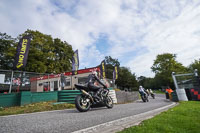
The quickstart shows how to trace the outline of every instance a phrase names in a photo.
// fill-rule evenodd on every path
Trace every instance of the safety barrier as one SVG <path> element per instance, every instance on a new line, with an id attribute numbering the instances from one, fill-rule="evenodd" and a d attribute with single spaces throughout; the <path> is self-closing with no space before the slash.
<path id="1" fill-rule="evenodd" d="M 74 104 L 76 96 L 81 94 L 82 93 L 78 90 L 61 90 L 63 91 L 47 92 L 37 92 L 23 91 L 19 93 L 4 94 L 0 94 L 0 107 L 4 107 L 19 106 L 28 104 L 33 103 L 46 101 L 50 101 L 55 100 L 59 102 L 63 102 L 70 103 Z M 133 101 L 135 96 L 132 94 L 128 95 L 128 94 L 123 95 L 117 91 L 117 95 L 116 92 L 110 88 L 110 92 L 109 94 L 113 100 L 114 103 L 120 103 Z M 124 93 L 126 93 L 125 91 Z M 120 98 L 119 96 L 120 94 Z M 125 101 L 124 99 L 125 97 Z"/>
<path id="2" fill-rule="evenodd" d="M 82 93 L 78 90 L 61 90 L 63 91 L 59 91 L 58 94 L 58 102 L 60 102 L 73 103 L 71 104 L 75 103 L 75 100 L 76 96 L 81 94 Z"/>
<path id="3" fill-rule="evenodd" d="M 75 100 L 76 96 L 81 94 L 82 93 L 78 90 L 61 90 L 63 91 L 59 91 L 58 94 L 58 102 L 63 102 L 70 103 L 74 104 L 75 102 Z M 113 100 L 114 103 L 117 103 L 117 100 L 115 90 L 110 90 L 109 94 Z"/>
<path id="4" fill-rule="evenodd" d="M 116 91 L 117 103 L 124 103 L 131 102 L 135 101 L 139 99 L 139 95 L 137 91 L 133 92 L 135 91 L 131 92 L 121 91 Z"/>
<path id="5" fill-rule="evenodd" d="M 28 104 L 33 103 L 47 101 L 51 101 L 55 100 L 56 102 L 57 98 L 57 94 L 56 90 L 55 92 L 33 92 L 27 91 L 23 91 L 19 93 L 2 94 L 0 94 L 0 107 L 4 107 L 19 106 Z"/>
<path id="6" fill-rule="evenodd" d="M 4 107 L 19 106 L 20 104 L 20 100 L 21 98 L 20 93 L 12 93 L 10 94 L 0 94 L 0 107 Z"/>

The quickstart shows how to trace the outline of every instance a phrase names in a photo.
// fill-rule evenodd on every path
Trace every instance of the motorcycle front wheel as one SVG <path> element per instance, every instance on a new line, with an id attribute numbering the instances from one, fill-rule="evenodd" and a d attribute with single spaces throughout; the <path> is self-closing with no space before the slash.
<path id="1" fill-rule="evenodd" d="M 90 99 L 87 97 L 83 95 L 78 95 L 75 100 L 75 106 L 77 110 L 81 112 L 85 112 L 89 110 L 91 106 Z"/>
<path id="2" fill-rule="evenodd" d="M 143 102 L 146 102 L 146 100 L 144 96 L 141 96 Z"/>
<path id="3" fill-rule="evenodd" d="M 113 101 L 111 97 L 110 96 L 106 96 L 105 99 L 105 106 L 108 108 L 113 108 Z"/>

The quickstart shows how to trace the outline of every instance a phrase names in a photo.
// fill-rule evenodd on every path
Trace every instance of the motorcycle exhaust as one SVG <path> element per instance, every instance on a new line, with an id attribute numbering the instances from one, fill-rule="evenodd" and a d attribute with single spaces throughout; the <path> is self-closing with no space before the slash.
<path id="1" fill-rule="evenodd" d="M 89 96 L 93 103 L 94 101 L 94 100 L 90 94 L 84 90 L 81 90 L 83 94 L 84 94 L 88 96 Z"/>

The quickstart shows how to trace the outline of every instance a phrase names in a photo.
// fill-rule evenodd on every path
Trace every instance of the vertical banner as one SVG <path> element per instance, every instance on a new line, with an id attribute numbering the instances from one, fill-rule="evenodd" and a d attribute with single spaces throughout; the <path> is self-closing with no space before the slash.
<path id="1" fill-rule="evenodd" d="M 114 67 L 113 76 L 113 80 L 119 79 L 118 78 L 118 66 L 116 66 Z"/>
<path id="2" fill-rule="evenodd" d="M 78 51 L 77 49 L 74 53 L 74 54 L 72 58 L 72 74 L 75 75 L 77 74 L 77 71 L 79 67 L 79 60 Z"/>
<path id="3" fill-rule="evenodd" d="M 105 60 L 103 60 L 100 65 L 101 77 L 102 78 L 106 78 L 106 77 L 105 74 L 106 76 L 105 71 Z"/>
<path id="4" fill-rule="evenodd" d="M 17 50 L 14 63 L 13 68 L 15 69 L 19 69 L 26 66 L 27 61 L 28 57 L 28 54 L 30 46 L 31 39 L 31 35 L 27 35 L 22 38 L 20 40 L 17 47 Z"/>

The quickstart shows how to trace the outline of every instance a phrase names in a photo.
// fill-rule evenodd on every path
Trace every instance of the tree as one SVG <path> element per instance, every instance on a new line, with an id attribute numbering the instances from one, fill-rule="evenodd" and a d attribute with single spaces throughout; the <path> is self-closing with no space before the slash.
<path id="1" fill-rule="evenodd" d="M 138 81 L 139 85 L 143 86 L 144 87 L 145 82 L 147 78 L 143 76 L 139 76 L 141 77 L 138 77 Z"/>
<path id="2" fill-rule="evenodd" d="M 119 72 L 119 76 L 117 77 L 119 77 L 116 81 L 117 86 L 121 89 L 124 90 L 125 88 L 133 90 L 138 87 L 138 85 L 135 74 L 132 74 L 130 70 L 131 69 L 129 69 L 125 67 L 120 67 Z"/>
<path id="3" fill-rule="evenodd" d="M 110 56 L 106 56 L 105 58 L 106 66 L 106 76 L 108 79 L 112 79 L 113 77 L 113 71 L 115 66 L 118 66 L 119 68 L 120 64 L 118 60 L 119 59 L 115 59 Z"/>
<path id="4" fill-rule="evenodd" d="M 71 71 L 72 65 L 71 67 L 70 59 L 72 59 L 73 52 L 72 47 L 72 46 L 68 44 L 68 43 L 64 41 L 64 42 L 57 38 L 55 39 L 54 40 L 54 49 L 53 53 L 55 54 L 55 62 L 54 60 L 56 70 L 54 71 L 59 72 Z"/>
<path id="5" fill-rule="evenodd" d="M 196 60 L 189 65 L 189 67 L 188 67 L 191 72 L 195 72 L 194 71 L 196 68 L 198 70 L 198 74 L 200 77 L 200 59 L 198 60 Z"/>
<path id="6" fill-rule="evenodd" d="M 16 49 L 15 51 L 14 46 L 16 46 L 16 44 L 15 39 L 5 33 L 0 33 L 0 69 L 12 69 L 13 65 L 13 64 L 14 59 L 13 59 Z"/>
<path id="7" fill-rule="evenodd" d="M 155 80 L 156 79 L 147 77 L 141 76 L 139 78 L 138 76 L 138 81 L 139 85 L 140 85 L 147 89 L 150 88 L 148 89 L 153 89 L 157 88 L 156 83 L 155 85 Z"/>
<path id="8" fill-rule="evenodd" d="M 59 40 L 58 38 L 54 39 L 49 35 L 44 34 L 38 31 L 28 30 L 23 33 L 23 34 L 19 35 L 17 39 L 13 39 L 13 38 L 5 34 L 0 33 L 0 51 L 1 49 L 0 68 L 3 69 L 12 69 L 12 65 L 14 61 L 16 52 L 17 44 L 16 42 L 19 42 L 19 39 L 23 37 L 24 35 L 28 35 L 30 34 L 32 35 L 32 39 L 30 45 L 30 46 L 27 63 L 26 67 L 18 70 L 22 70 L 41 73 L 60 73 L 66 71 L 71 71 L 71 66 L 70 59 L 72 58 L 73 52 L 71 44 L 70 46 L 67 42 Z"/>
<path id="9" fill-rule="evenodd" d="M 171 72 L 182 73 L 183 73 L 187 71 L 187 68 L 185 67 L 180 63 L 176 61 L 176 56 L 175 54 L 165 53 L 164 54 L 158 55 L 157 56 L 155 61 L 154 59 L 154 63 L 152 67 L 151 66 L 152 71 L 157 75 L 155 75 L 155 79 L 157 79 L 157 84 L 158 84 L 162 85 L 159 87 L 164 86 L 174 86 L 171 74 L 173 73 Z"/>
<path id="10" fill-rule="evenodd" d="M 51 73 L 60 73 L 66 71 L 71 71 L 71 64 L 69 60 L 72 58 L 73 53 L 72 46 L 68 44 L 68 43 L 64 41 L 64 42 L 59 39 L 58 38 L 54 39 L 49 35 L 46 35 L 38 31 L 27 30 L 24 34 L 21 35 L 31 34 L 33 39 L 32 40 L 30 46 L 29 55 L 26 68 L 27 71 L 32 71 L 42 73 L 46 73 L 44 72 Z"/>

